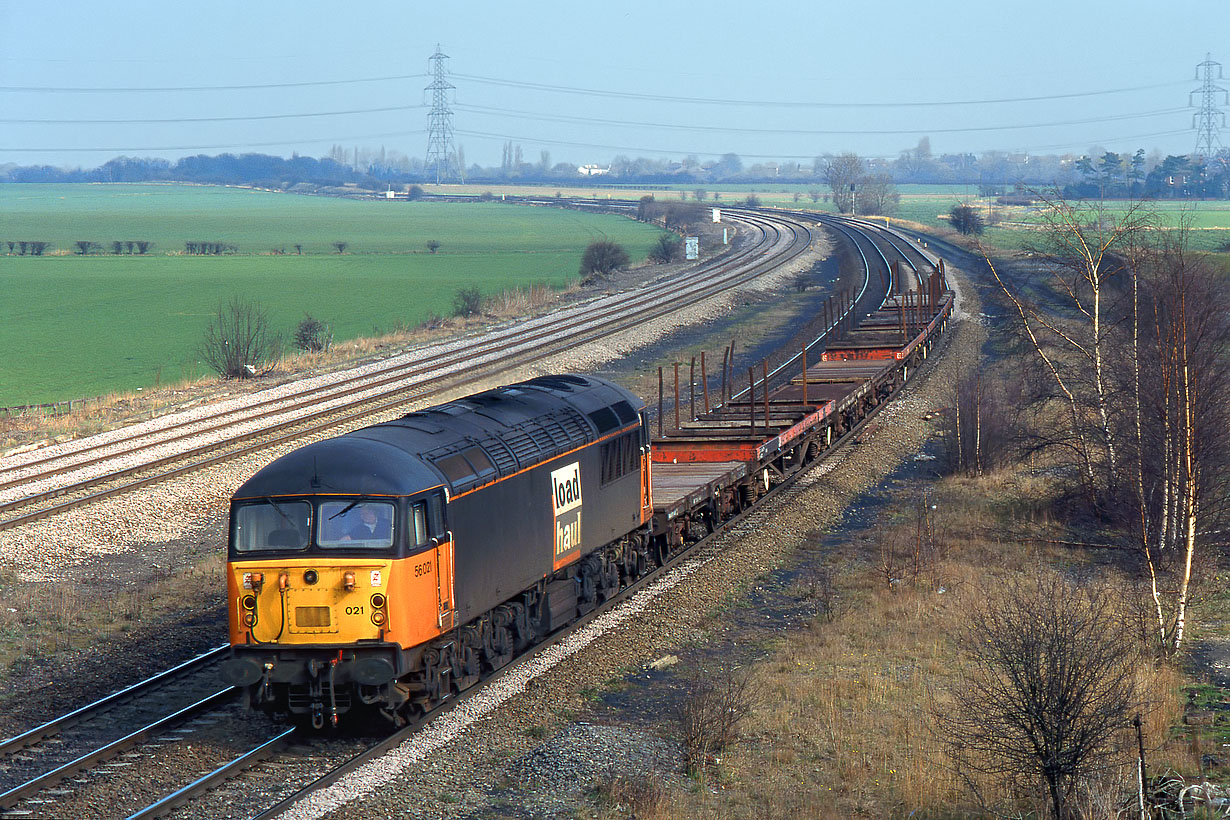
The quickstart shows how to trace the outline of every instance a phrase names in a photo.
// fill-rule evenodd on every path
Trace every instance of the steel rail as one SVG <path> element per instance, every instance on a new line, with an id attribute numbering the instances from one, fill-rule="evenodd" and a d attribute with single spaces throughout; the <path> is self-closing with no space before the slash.
<path id="1" fill-rule="evenodd" d="M 861 246 L 854 237 L 848 226 L 832 218 L 816 219 L 821 224 L 825 224 L 846 236 L 857 251 L 862 261 L 863 271 L 862 286 L 857 296 L 852 299 L 850 307 L 834 319 L 817 337 L 807 344 L 808 352 L 827 337 L 846 317 L 852 314 L 870 286 L 871 276 L 871 265 Z M 802 352 L 795 354 L 770 372 L 767 378 L 771 381 L 784 369 L 801 358 Z M 730 402 L 749 393 L 750 388 L 744 388 L 731 396 Z M 881 252 L 881 257 L 887 267 L 891 270 L 887 260 Z M 881 307 L 888 299 L 888 289 L 881 303 Z"/>
<path id="2" fill-rule="evenodd" d="M 23 733 L 0 741 L 0 756 L 6 756 L 82 722 L 97 714 L 144 694 L 171 681 L 185 676 L 221 659 L 231 649 L 228 644 L 210 650 L 171 668 L 44 723 Z"/>
<path id="3" fill-rule="evenodd" d="M 21 801 L 62 781 L 137 745 L 148 738 L 198 714 L 217 707 L 238 697 L 238 690 L 234 687 L 226 687 L 205 698 L 92 751 L 5 792 L 0 795 L 0 810 L 10 809 Z"/>
<path id="4" fill-rule="evenodd" d="M 458 360 L 458 351 L 446 351 L 421 360 L 380 368 L 370 373 L 357 374 L 319 387 L 305 387 L 284 396 L 274 397 L 244 406 L 216 412 L 204 418 L 185 420 L 148 432 L 135 432 L 115 438 L 105 443 L 88 445 L 65 453 L 37 458 L 18 464 L 0 467 L 0 475 L 25 471 L 37 466 L 60 461 L 70 462 L 63 467 L 0 481 L 0 490 L 87 466 L 154 446 L 159 446 L 231 426 L 230 422 L 202 425 L 215 420 L 240 415 L 248 422 L 279 412 L 286 412 L 285 403 L 299 397 L 309 398 L 319 395 L 347 395 L 349 391 L 338 389 L 358 383 L 379 386 L 400 377 L 404 371 L 430 367 L 435 360 Z M 704 283 L 713 274 L 752 257 L 763 251 L 766 243 L 774 244 L 762 220 L 745 219 L 746 224 L 761 232 L 761 238 L 750 247 L 728 254 L 723 254 L 677 277 L 670 284 Z M 191 431 L 102 456 L 80 459 L 84 454 L 140 439 L 151 439 L 186 427 L 195 427 Z M 492 348 L 525 334 L 525 328 L 513 325 L 482 334 L 481 345 Z M 586 318 L 586 308 L 581 307 L 581 315 L 547 320 L 544 327 L 565 326 L 567 322 Z M 250 410 L 272 405 L 279 408 L 275 413 L 249 414 Z M 604 315 L 610 308 L 599 308 L 593 315 Z M 652 298 L 652 294 L 633 298 L 641 300 Z M 0 512 L 8 506 L 0 505 Z"/>
<path id="5" fill-rule="evenodd" d="M 818 458 L 790 474 L 780 483 L 761 496 L 753 506 L 740 511 L 717 526 L 713 532 L 672 556 L 669 561 L 641 578 L 595 609 L 509 663 L 458 696 L 440 705 L 414 723 L 401 729 L 327 772 L 321 777 L 270 807 L 253 816 L 248 820 L 272 820 L 309 796 L 397 746 L 425 728 L 434 720 L 465 702 L 505 674 L 526 663 L 551 646 L 566 638 L 594 619 L 606 613 L 678 565 L 684 559 L 697 553 L 788 488 L 817 465 L 842 451 L 846 444 L 862 433 L 868 424 L 889 401 L 870 407 L 863 418 L 826 448 L 825 457 Z M 904 386 L 904 382 L 890 395 L 890 401 Z"/>
<path id="6" fill-rule="evenodd" d="M 411 393 L 414 398 L 437 394 L 457 384 L 450 382 L 415 394 L 415 385 L 386 393 L 397 397 L 358 411 L 347 413 L 341 408 L 331 408 L 284 422 L 249 435 L 236 437 L 225 443 L 214 443 L 159 460 L 155 463 L 127 469 L 49 494 L 55 497 L 129 475 L 219 449 L 223 446 L 265 437 L 279 430 L 309 424 L 308 428 L 214 455 L 192 463 L 67 502 L 0 521 L 0 531 L 12 528 L 55 515 L 70 509 L 130 491 L 288 441 L 308 436 L 327 428 L 368 417 L 402 405 Z M 803 253 L 810 245 L 810 233 L 804 225 L 789 225 L 793 239 L 780 256 L 761 261 L 715 282 L 699 283 L 689 290 L 678 291 L 670 298 L 639 314 L 630 316 L 623 306 L 606 309 L 600 316 L 620 316 L 580 334 L 574 333 L 558 340 L 554 346 L 532 345 L 538 337 L 524 341 L 523 346 L 532 346 L 536 354 L 523 360 L 526 364 L 553 355 L 561 350 L 614 333 L 672 312 L 680 305 L 737 287 L 762 274 L 766 268 L 775 267 Z M 504 352 L 485 364 L 480 376 L 499 371 L 500 366 L 522 355 L 522 349 L 510 349 L 505 344 Z M 457 376 L 462 380 L 476 377 L 476 372 L 472 370 Z M 0 505 L 0 511 L 11 509 L 21 502 Z M 342 417 L 315 424 L 317 419 L 338 415 Z M 807 240 L 800 245 L 799 229 Z M 472 353 L 460 358 L 473 359 Z M 379 401 L 379 396 L 367 401 Z"/>
<path id="7" fill-rule="evenodd" d="M 277 735 L 246 753 L 141 810 L 128 816 L 127 820 L 153 820 L 187 803 L 197 795 L 205 793 L 225 781 L 288 746 L 291 739 L 297 732 L 297 728 L 291 728 Z"/>

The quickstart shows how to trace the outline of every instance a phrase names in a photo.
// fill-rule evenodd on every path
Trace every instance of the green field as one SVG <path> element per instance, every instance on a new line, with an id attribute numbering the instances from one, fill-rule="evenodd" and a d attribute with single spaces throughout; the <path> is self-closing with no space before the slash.
<path id="1" fill-rule="evenodd" d="M 338 342 L 419 323 L 433 313 L 448 315 L 456 289 L 474 284 L 486 293 L 542 281 L 558 288 L 575 277 L 586 244 L 603 237 L 624 244 L 634 260 L 644 259 L 659 232 L 650 226 L 613 216 L 488 203 L 466 204 L 343 200 L 224 188 L 165 185 L 0 185 L 0 241 L 39 240 L 53 243 L 46 257 L 0 256 L 0 406 L 40 403 L 105 394 L 208 374 L 196 353 L 205 327 L 219 303 L 236 295 L 262 303 L 277 330 L 288 336 L 306 312 L 331 325 Z M 153 241 L 148 256 L 73 255 L 77 240 L 95 241 L 107 248 L 115 240 Z M 182 255 L 185 241 L 221 242 L 238 246 L 238 254 L 206 257 Z M 428 254 L 425 245 L 431 238 L 440 242 L 439 253 Z M 336 240 L 350 243 L 343 256 L 331 246 Z"/>

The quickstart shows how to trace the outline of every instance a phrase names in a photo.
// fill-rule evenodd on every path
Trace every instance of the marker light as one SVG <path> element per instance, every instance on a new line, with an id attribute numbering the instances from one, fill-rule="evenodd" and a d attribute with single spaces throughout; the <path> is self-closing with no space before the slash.
<path id="1" fill-rule="evenodd" d="M 319 577 L 317 571 L 313 570 L 308 570 L 303 574 L 304 582 L 309 585 L 313 585 L 317 583 Z"/>
<path id="2" fill-rule="evenodd" d="M 384 612 L 379 610 L 374 610 L 371 616 L 371 620 L 375 625 L 380 626 L 384 624 L 386 616 Z"/>
<path id="3" fill-rule="evenodd" d="M 375 609 L 381 609 L 385 607 L 386 599 L 384 595 L 380 593 L 375 593 L 370 598 L 371 606 Z"/>
<path id="4" fill-rule="evenodd" d="M 245 626 L 251 628 L 256 624 L 257 618 L 256 613 L 252 612 L 248 612 L 243 615 L 243 622 Z"/>

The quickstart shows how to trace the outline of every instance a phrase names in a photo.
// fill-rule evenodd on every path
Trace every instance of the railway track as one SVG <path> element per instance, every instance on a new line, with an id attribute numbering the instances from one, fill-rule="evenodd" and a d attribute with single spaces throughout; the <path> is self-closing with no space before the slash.
<path id="1" fill-rule="evenodd" d="M 367 368 L 336 381 L 295 390 L 242 407 L 228 407 L 198 420 L 167 423 L 154 432 L 132 431 L 87 442 L 69 452 L 8 461 L 0 470 L 0 530 L 13 528 L 70 509 L 276 445 L 400 409 L 407 401 L 433 398 L 463 382 L 546 357 L 667 314 L 679 307 L 738 287 L 805 252 L 812 238 L 809 226 L 799 221 L 774 221 L 751 213 L 738 217 L 759 233 L 759 240 L 727 260 L 704 266 L 651 289 L 619 293 L 591 304 L 485 334 L 458 347 L 443 347 L 415 360 Z M 80 476 L 89 467 L 95 474 Z M 197 439 L 214 436 L 202 444 Z"/>
<path id="2" fill-rule="evenodd" d="M 73 758 L 63 765 L 49 769 L 53 778 L 37 782 L 37 777 L 0 795 L 0 808 L 9 812 L 22 801 L 29 801 L 32 796 L 51 793 L 51 799 L 55 800 L 54 783 L 74 777 L 122 754 L 136 755 L 141 743 L 164 736 L 171 726 L 187 723 L 204 712 L 217 709 L 226 702 L 227 693 L 219 691 L 198 703 L 142 727 L 124 732 L 118 742 L 112 742 L 88 753 L 60 755 Z M 262 739 L 250 749 L 240 750 L 221 768 L 200 774 L 131 817 L 158 817 L 174 808 L 238 777 L 249 777 L 241 772 L 261 771 L 262 759 L 277 772 L 283 773 L 294 761 L 304 756 L 290 732 Z M 413 726 L 360 751 L 344 748 L 329 751 L 328 771 L 323 777 L 306 785 L 304 790 L 288 797 L 276 806 L 253 811 L 253 816 L 268 817 L 307 795 L 314 789 L 333 781 L 412 735 L 428 723 L 481 691 L 481 685 L 467 692 L 464 699 L 447 703 Z M 91 705 L 0 745 L 0 753 L 4 763 L 22 756 L 29 756 L 50 737 L 61 736 L 72 722 L 87 723 L 96 719 L 97 710 Z M 703 550 L 719 534 L 742 519 L 741 515 L 727 521 L 716 532 L 675 557 L 672 562 L 621 593 L 606 607 L 581 620 L 567 631 L 559 633 L 533 650 L 536 654 L 544 651 L 647 586 L 671 567 Z M 885 277 L 875 276 L 872 271 L 879 269 L 868 258 L 873 255 L 860 250 L 864 261 L 864 297 L 876 299 L 871 284 L 876 278 L 885 281 Z M 773 489 L 765 498 L 772 497 L 792 484 L 803 471 L 789 477 L 789 481 Z M 835 446 L 856 435 L 866 423 L 866 418 L 860 425 L 847 433 Z M 521 666 L 514 663 L 495 674 L 493 680 Z M 23 803 L 34 808 L 24 810 L 38 817 L 40 803 Z M 232 801 L 225 806 L 227 814 L 233 814 L 235 806 Z M 892 289 L 890 285 L 878 299 L 882 303 Z M 133 687 L 129 697 L 136 697 L 143 690 Z M 906 255 L 902 248 L 911 244 L 906 242 L 897 251 L 905 259 Z M 850 306 L 855 311 L 860 302 L 856 298 Z M 396 400 L 399 404 L 405 401 L 403 397 Z M 878 255 L 887 263 L 883 253 Z M 881 239 L 890 245 L 892 240 Z"/>

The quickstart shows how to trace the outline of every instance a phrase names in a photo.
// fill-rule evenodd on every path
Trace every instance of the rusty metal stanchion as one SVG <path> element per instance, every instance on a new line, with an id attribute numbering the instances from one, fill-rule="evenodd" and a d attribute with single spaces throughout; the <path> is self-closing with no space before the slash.
<path id="1" fill-rule="evenodd" d="M 707 415 L 710 409 L 709 404 L 709 392 L 707 379 L 706 356 L 705 351 L 701 351 L 701 371 L 703 390 L 704 411 Z"/>
<path id="2" fill-rule="evenodd" d="M 674 427 L 676 431 L 680 429 L 679 402 L 680 404 L 679 377 L 679 362 L 674 362 Z"/>
<path id="3" fill-rule="evenodd" d="M 807 346 L 805 342 L 802 347 L 801 357 L 802 361 L 802 403 L 804 406 L 804 412 L 806 412 L 807 404 L 808 377 L 807 354 Z"/>
<path id="4" fill-rule="evenodd" d="M 696 420 L 695 405 L 695 384 L 696 362 L 696 357 L 692 355 L 690 367 L 689 388 L 689 420 Z"/>
<path id="5" fill-rule="evenodd" d="M 767 359 L 762 359 L 762 366 L 763 374 L 762 389 L 764 408 L 764 418 L 766 431 L 768 430 L 770 413 L 768 381 Z"/>
<path id="6" fill-rule="evenodd" d="M 755 380 L 754 367 L 749 366 L 748 370 L 749 382 L 749 408 L 750 414 L 751 434 L 755 435 Z"/>
<path id="7" fill-rule="evenodd" d="M 663 369 L 659 365 L 658 370 L 659 393 L 658 398 L 658 433 L 659 437 L 663 437 L 663 394 L 664 390 L 663 377 Z"/>
<path id="8" fill-rule="evenodd" d="M 722 374 L 720 390 L 720 403 L 724 406 L 726 402 L 727 384 L 727 377 L 729 364 L 730 348 L 724 349 L 724 356 L 722 366 Z"/>

